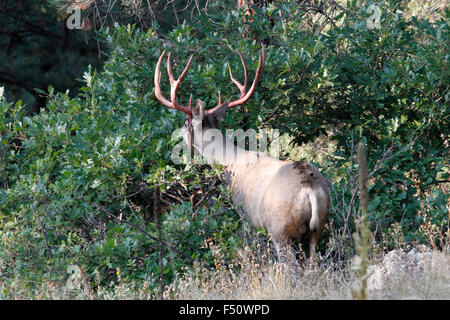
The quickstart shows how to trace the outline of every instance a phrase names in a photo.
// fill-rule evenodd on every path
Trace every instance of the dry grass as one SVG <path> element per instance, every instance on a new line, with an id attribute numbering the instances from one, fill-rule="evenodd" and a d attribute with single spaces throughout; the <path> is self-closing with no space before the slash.
<path id="1" fill-rule="evenodd" d="M 289 252 L 280 259 L 273 257 L 269 251 L 259 250 L 255 251 L 246 247 L 238 252 L 233 264 L 224 266 L 218 257 L 215 268 L 211 271 L 197 265 L 179 276 L 177 280 L 167 287 L 164 295 L 165 299 L 208 300 L 212 299 L 225 300 L 248 299 L 295 300 L 341 300 L 352 299 L 351 290 L 358 287 L 358 277 L 356 271 L 350 262 L 339 268 L 328 260 L 318 259 L 316 264 L 311 264 L 305 259 L 295 259 Z M 441 300 L 450 299 L 450 246 L 443 251 L 416 248 L 408 252 L 398 249 L 372 259 L 370 263 L 367 295 L 367 299 L 422 299 L 426 300 L 437 299 Z M 59 283 L 42 281 L 42 285 L 32 290 L 24 281 L 17 279 L 12 283 L 3 283 L 0 279 L 0 299 L 50 299 L 54 300 L 77 299 L 99 300 L 156 299 L 160 297 L 150 291 L 147 283 L 132 283 L 121 280 L 117 284 L 107 287 L 97 287 L 95 291 L 91 290 L 90 285 L 85 283 L 87 279 L 80 274 L 80 278 L 74 278 L 74 285 L 68 288 L 67 282 Z"/>
<path id="2" fill-rule="evenodd" d="M 374 266 L 369 269 L 372 275 L 369 281 L 369 286 L 372 288 L 371 295 L 373 299 L 420 299 L 429 300 L 434 299 L 445 300 L 450 299 L 450 246 L 443 251 L 432 250 L 420 246 L 408 252 L 401 250 L 394 250 L 385 255 L 380 263 Z"/>
<path id="3" fill-rule="evenodd" d="M 248 247 L 239 252 L 234 264 L 229 266 L 223 266 L 218 262 L 215 270 L 208 270 L 198 267 L 182 276 L 167 289 L 166 298 L 199 300 L 208 299 L 223 299 L 227 300 L 244 299 L 352 299 L 351 289 L 357 285 L 357 275 L 350 264 L 343 268 L 339 268 L 326 261 L 319 261 L 317 265 L 312 265 L 307 262 L 299 262 L 289 254 L 280 261 L 265 253 L 259 256 Z M 381 269 L 379 281 L 380 285 L 375 289 L 371 287 L 367 292 L 367 299 L 450 299 L 450 255 L 448 250 L 444 252 L 436 251 L 429 251 L 427 255 L 423 256 L 423 261 L 416 261 L 400 265 L 394 265 L 389 274 L 384 273 L 383 264 L 371 266 L 370 272 Z"/>
<path id="4" fill-rule="evenodd" d="M 316 266 L 297 261 L 289 252 L 281 259 L 275 259 L 267 251 L 259 255 L 247 247 L 238 253 L 234 263 L 228 266 L 224 266 L 217 262 L 215 270 L 208 270 L 196 267 L 192 272 L 187 273 L 171 285 L 168 289 L 169 296 L 174 299 L 341 299 L 350 298 L 350 288 L 352 277 L 339 270 L 333 270 L 332 266 Z"/>

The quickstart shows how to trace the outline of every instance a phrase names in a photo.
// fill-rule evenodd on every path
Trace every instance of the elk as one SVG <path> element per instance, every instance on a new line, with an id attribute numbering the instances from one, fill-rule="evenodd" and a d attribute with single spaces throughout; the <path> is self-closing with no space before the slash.
<path id="1" fill-rule="evenodd" d="M 160 56 L 156 66 L 154 78 L 155 94 L 158 100 L 165 106 L 185 113 L 187 118 L 182 128 L 183 136 L 183 141 L 197 151 L 209 163 L 217 162 L 223 165 L 231 178 L 231 192 L 233 204 L 237 207 L 241 216 L 249 219 L 254 226 L 265 228 L 270 235 L 277 251 L 289 245 L 291 240 L 301 241 L 303 237 L 309 235 L 309 246 L 311 259 L 315 256 L 316 245 L 323 229 L 328 211 L 330 196 L 329 186 L 325 178 L 314 165 L 304 162 L 283 161 L 271 157 L 264 153 L 253 151 L 248 151 L 236 145 L 224 136 L 216 134 L 220 125 L 224 120 L 227 110 L 240 105 L 247 101 L 254 92 L 261 74 L 265 59 L 265 49 L 263 44 L 259 56 L 259 61 L 254 80 L 248 88 L 248 69 L 242 54 L 238 51 L 244 71 L 244 84 L 234 78 L 229 63 L 228 68 L 231 81 L 237 86 L 240 92 L 240 96 L 237 100 L 222 102 L 220 91 L 217 105 L 210 109 L 205 109 L 201 100 L 197 100 L 193 107 L 191 94 L 188 107 L 177 103 L 177 89 L 185 76 L 191 64 L 193 56 L 189 58 L 186 66 L 178 79 L 174 78 L 171 65 L 171 53 L 167 59 L 167 70 L 171 87 L 169 100 L 163 96 L 160 86 L 161 73 L 160 68 L 165 55 L 165 50 Z M 205 150 L 220 150 L 221 151 L 212 153 Z M 211 140 L 212 135 L 217 138 Z"/>

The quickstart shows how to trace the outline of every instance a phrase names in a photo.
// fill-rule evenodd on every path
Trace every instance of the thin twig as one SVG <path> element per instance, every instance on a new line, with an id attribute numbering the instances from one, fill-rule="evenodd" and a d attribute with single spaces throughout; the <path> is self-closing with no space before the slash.
<path id="1" fill-rule="evenodd" d="M 156 224 L 158 232 L 158 238 L 160 254 L 159 255 L 160 278 L 160 299 L 163 300 L 164 288 L 164 280 L 163 257 L 163 252 L 164 248 L 163 245 L 162 236 L 161 215 L 162 213 L 160 205 L 160 199 L 161 195 L 160 190 L 158 185 L 154 186 L 153 195 L 154 200 L 153 205 L 153 214 L 156 220 Z"/>

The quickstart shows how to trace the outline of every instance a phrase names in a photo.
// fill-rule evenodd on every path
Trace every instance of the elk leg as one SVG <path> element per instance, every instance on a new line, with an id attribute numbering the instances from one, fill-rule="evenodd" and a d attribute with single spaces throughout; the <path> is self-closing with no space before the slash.
<path id="1" fill-rule="evenodd" d="M 287 239 L 278 237 L 279 238 L 273 239 L 273 241 L 276 251 L 276 255 L 277 253 L 278 258 L 281 258 L 286 252 L 288 248 L 288 243 Z"/>

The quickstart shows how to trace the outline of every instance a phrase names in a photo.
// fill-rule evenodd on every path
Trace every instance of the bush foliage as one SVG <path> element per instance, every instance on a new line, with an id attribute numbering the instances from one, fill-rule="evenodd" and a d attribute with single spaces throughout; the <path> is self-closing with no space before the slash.
<path id="1" fill-rule="evenodd" d="M 151 290 L 157 290 L 160 272 L 167 283 L 195 261 L 213 267 L 217 255 L 231 260 L 235 251 L 244 244 L 252 244 L 262 233 L 249 227 L 238 216 L 230 202 L 228 190 L 217 179 L 223 172 L 221 168 L 197 165 L 174 165 L 170 159 L 172 149 L 179 141 L 170 137 L 184 120 L 183 115 L 163 107 L 153 94 L 154 67 L 162 50 L 171 50 L 176 75 L 181 71 L 191 53 L 195 59 L 179 91 L 180 103 L 187 103 L 190 93 L 211 107 L 217 103 L 218 90 L 226 100 L 238 92 L 229 79 L 226 64 L 229 60 L 234 76 L 243 76 L 236 49 L 242 51 L 253 77 L 261 42 L 266 46 L 266 62 L 261 80 L 253 97 L 243 106 L 229 112 L 223 128 L 276 128 L 291 137 L 291 152 L 308 143 L 316 144 L 319 135 L 333 147 L 317 164 L 332 183 L 332 205 L 326 231 L 320 246 L 321 252 L 336 258 L 344 256 L 344 243 L 350 243 L 359 214 L 357 201 L 355 147 L 360 139 L 366 144 L 369 170 L 369 221 L 374 240 L 388 248 L 399 242 L 441 245 L 448 233 L 448 164 L 449 92 L 448 45 L 449 10 L 434 22 L 403 15 L 400 1 L 385 1 L 380 4 L 380 27 L 371 29 L 369 3 L 359 7 L 352 2 L 320 32 L 305 26 L 305 12 L 290 2 L 254 9 L 251 15 L 242 10 L 215 17 L 200 16 L 193 22 L 182 24 L 162 36 L 155 27 L 144 32 L 127 25 L 105 30 L 98 34 L 108 47 L 108 59 L 100 74 L 90 68 L 84 74 L 84 84 L 76 98 L 48 87 L 46 108 L 33 116 L 26 116 L 22 102 L 11 103 L 2 98 L 0 105 L 0 274 L 7 279 L 22 278 L 30 287 L 44 281 L 65 281 L 68 265 L 78 265 L 93 284 L 107 284 L 122 279 L 139 283 L 146 280 Z M 165 212 L 162 217 L 161 232 L 164 242 L 164 256 L 160 265 L 157 220 L 148 216 L 153 205 L 152 191 L 156 184 L 162 189 Z M 167 76 L 163 71 L 163 90 L 168 93 Z M 177 193 L 192 195 L 191 201 Z M 205 197 L 194 195 L 200 189 Z"/>

